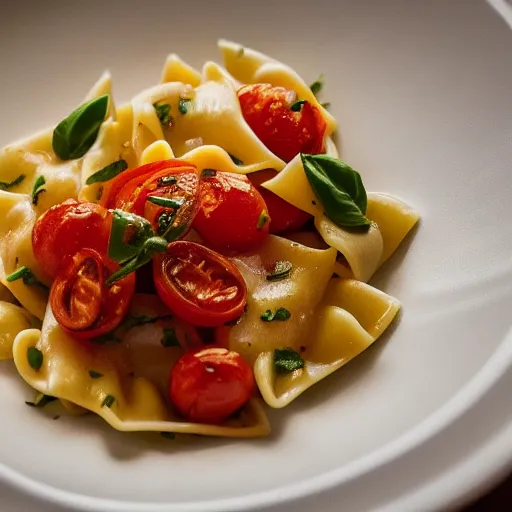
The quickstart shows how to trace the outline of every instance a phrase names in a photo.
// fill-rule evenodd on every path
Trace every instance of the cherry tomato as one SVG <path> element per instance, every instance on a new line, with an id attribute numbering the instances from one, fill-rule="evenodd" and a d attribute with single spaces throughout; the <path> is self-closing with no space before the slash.
<path id="1" fill-rule="evenodd" d="M 156 256 L 153 261 L 156 291 L 164 303 L 178 316 L 196 326 L 216 326 L 237 318 L 242 314 L 246 303 L 246 286 L 242 276 L 235 265 L 224 257 L 208 248 L 193 242 L 183 241 L 169 243 L 166 254 Z"/>
<path id="2" fill-rule="evenodd" d="M 272 220 L 270 227 L 270 233 L 280 233 L 286 231 L 292 231 L 300 229 L 311 217 L 308 213 L 297 208 L 277 195 L 261 186 L 262 183 L 271 179 L 278 173 L 271 169 L 266 169 L 258 172 L 251 173 L 248 177 L 264 199 L 267 206 L 269 215 Z"/>
<path id="3" fill-rule="evenodd" d="M 93 249 L 81 249 L 74 255 L 67 266 L 58 273 L 51 287 L 49 300 L 54 316 L 63 329 L 75 337 L 81 339 L 88 339 L 103 335 L 117 327 L 126 314 L 135 289 L 135 274 L 133 273 L 118 281 L 113 285 L 108 287 L 104 284 L 109 275 L 118 269 L 119 265 Z"/>
<path id="4" fill-rule="evenodd" d="M 238 92 L 238 96 L 244 118 L 254 132 L 270 151 L 287 163 L 299 153 L 318 154 L 324 152 L 324 139 L 326 128 L 326 124 L 318 108 L 307 101 L 301 104 L 296 103 L 295 93 L 282 87 L 274 87 L 269 84 L 244 85 Z M 294 111 L 290 108 L 294 104 Z"/>
<path id="5" fill-rule="evenodd" d="M 215 347 L 209 347 L 185 353 L 175 364 L 170 374 L 170 398 L 174 404 L 184 417 L 193 422 L 219 424 L 243 406 L 250 398 L 255 388 L 254 376 L 251 368 L 240 354 L 223 348 Z"/>
<path id="6" fill-rule="evenodd" d="M 93 203 L 80 203 L 72 198 L 63 203 L 53 206 L 42 215 L 35 223 L 32 233 L 32 245 L 34 253 L 44 272 L 53 278 L 62 267 L 68 264 L 71 258 L 82 248 L 91 248 L 102 254 L 107 254 L 112 220 L 112 214 L 103 207 Z"/>
<path id="7" fill-rule="evenodd" d="M 117 208 L 143 216 L 151 222 L 157 234 L 163 236 L 172 229 L 174 233 L 173 238 L 179 238 L 185 235 L 189 229 L 198 209 L 199 187 L 199 179 L 196 167 L 189 163 L 179 160 L 166 160 L 145 165 L 122 173 L 114 179 L 102 202 L 107 208 Z"/>
<path id="8" fill-rule="evenodd" d="M 261 195 L 251 183 L 246 176 L 233 173 L 214 171 L 213 175 L 202 176 L 200 187 L 200 207 L 193 223 L 194 229 L 199 233 L 206 244 L 215 248 L 239 251 L 246 251 L 255 249 L 261 245 L 268 234 L 270 219 L 265 202 Z"/>

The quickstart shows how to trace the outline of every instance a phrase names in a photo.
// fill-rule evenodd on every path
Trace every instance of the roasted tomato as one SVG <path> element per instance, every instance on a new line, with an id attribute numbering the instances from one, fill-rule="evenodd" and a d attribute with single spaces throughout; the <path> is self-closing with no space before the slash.
<path id="1" fill-rule="evenodd" d="M 324 139 L 326 128 L 326 124 L 318 108 L 307 102 L 297 102 L 295 93 L 282 87 L 274 87 L 269 84 L 244 85 L 238 92 L 240 104 L 244 118 L 254 132 L 270 151 L 286 162 L 290 161 L 299 153 L 318 154 L 324 152 Z"/>
<path id="2" fill-rule="evenodd" d="M 217 347 L 209 347 L 185 353 L 175 364 L 170 375 L 170 399 L 185 418 L 194 422 L 219 424 L 247 403 L 253 393 L 255 385 L 252 369 L 238 353 Z"/>
<path id="3" fill-rule="evenodd" d="M 272 192 L 262 187 L 261 184 L 272 179 L 278 173 L 270 168 L 259 172 L 252 173 L 248 176 L 250 180 L 257 189 L 265 201 L 269 215 L 272 220 L 270 227 L 270 233 L 280 233 L 286 231 L 292 231 L 300 229 L 311 217 L 309 214 L 297 208 Z"/>
<path id="4" fill-rule="evenodd" d="M 199 177 L 195 166 L 180 160 L 166 160 L 145 165 L 122 173 L 114 179 L 102 202 L 108 208 L 118 208 L 144 217 L 151 222 L 158 235 L 174 239 L 181 237 L 187 232 L 197 212 L 199 192 Z"/>
<path id="5" fill-rule="evenodd" d="M 112 220 L 112 215 L 103 207 L 97 204 L 84 202 L 80 203 L 72 198 L 62 203 L 54 206 L 48 210 L 36 221 L 32 233 L 32 243 L 34 254 L 44 272 L 53 278 L 62 267 L 67 265 L 72 257 L 82 248 L 91 248 L 102 254 L 107 254 Z"/>
<path id="6" fill-rule="evenodd" d="M 196 326 L 216 326 L 237 318 L 242 314 L 246 303 L 246 286 L 242 276 L 235 265 L 219 254 L 197 243 L 185 241 L 178 241 L 169 244 L 165 254 L 156 256 L 153 261 L 155 285 L 157 292 L 164 303 L 178 316 Z"/>
<path id="7" fill-rule="evenodd" d="M 270 219 L 265 202 L 261 195 L 251 183 L 246 176 L 233 173 L 206 170 L 202 173 L 200 188 L 200 207 L 193 223 L 193 227 L 201 236 L 207 245 L 220 249 L 239 251 L 246 251 L 258 248 L 267 236 L 269 229 Z"/>
<path id="8" fill-rule="evenodd" d="M 92 249 L 82 249 L 74 255 L 66 267 L 58 273 L 52 285 L 49 300 L 54 316 L 61 327 L 73 336 L 80 339 L 90 339 L 107 333 L 116 328 L 126 314 L 135 289 L 135 274 L 133 273 L 118 281 L 109 288 L 104 284 L 109 275 L 119 268 L 118 264 L 110 260 L 105 256 Z"/>

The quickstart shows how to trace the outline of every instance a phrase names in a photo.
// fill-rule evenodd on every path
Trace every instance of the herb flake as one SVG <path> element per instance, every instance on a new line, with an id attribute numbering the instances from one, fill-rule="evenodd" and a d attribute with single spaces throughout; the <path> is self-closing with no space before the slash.
<path id="1" fill-rule="evenodd" d="M 185 98 L 181 98 L 179 99 L 178 108 L 179 112 L 183 115 L 187 114 L 191 105 L 192 101 L 193 100 Z"/>
<path id="2" fill-rule="evenodd" d="M 201 178 L 206 178 L 215 177 L 217 173 L 216 169 L 206 168 L 202 170 L 201 174 Z"/>
<path id="3" fill-rule="evenodd" d="M 176 335 L 176 333 L 174 329 L 170 328 L 164 328 L 163 331 L 163 336 L 161 340 L 161 344 L 165 347 L 180 347 L 180 344 Z"/>
<path id="4" fill-rule="evenodd" d="M 98 171 L 91 175 L 86 181 L 86 185 L 90 185 L 96 183 L 106 182 L 111 180 L 123 172 L 128 168 L 128 164 L 123 158 L 110 164 Z"/>
<path id="5" fill-rule="evenodd" d="M 25 401 L 26 405 L 33 407 L 36 407 L 41 408 L 46 406 L 47 404 L 57 400 L 57 398 L 38 392 L 37 392 L 34 398 L 33 402 L 27 401 Z"/>
<path id="6" fill-rule="evenodd" d="M 48 290 L 48 287 L 37 279 L 30 268 L 26 266 L 22 266 L 5 278 L 7 282 L 13 282 L 17 280 L 22 279 L 23 283 L 27 286 L 37 286 L 45 290 Z"/>
<path id="7" fill-rule="evenodd" d="M 299 100 L 297 101 L 296 101 L 290 105 L 290 110 L 292 110 L 294 112 L 300 112 L 302 108 L 303 105 L 307 103 L 307 100 Z"/>
<path id="8" fill-rule="evenodd" d="M 274 281 L 289 278 L 291 273 L 291 271 L 293 266 L 291 262 L 287 261 L 277 261 L 274 266 L 274 270 L 266 276 L 266 280 L 270 281 Z"/>
<path id="9" fill-rule="evenodd" d="M 5 191 L 15 187 L 23 182 L 26 177 L 26 176 L 22 174 L 10 182 L 0 182 L 0 190 Z"/>
<path id="10" fill-rule="evenodd" d="M 175 198 L 170 198 L 159 196 L 148 196 L 147 201 L 162 207 L 175 209 L 176 210 L 180 208 L 185 203 L 185 198 L 181 197 Z"/>
<path id="11" fill-rule="evenodd" d="M 232 154 L 230 153 L 228 153 L 228 154 L 235 165 L 239 166 L 243 165 L 243 161 L 238 158 Z"/>
<path id="12" fill-rule="evenodd" d="M 261 230 L 270 219 L 270 218 L 266 210 L 264 210 L 266 209 L 262 210 L 259 216 L 257 223 L 257 230 Z"/>
<path id="13" fill-rule="evenodd" d="M 167 126 L 171 122 L 172 118 L 170 114 L 171 110 L 171 105 L 166 103 L 164 104 L 158 104 L 156 103 L 152 105 L 155 109 L 158 118 L 162 126 Z"/>
<path id="14" fill-rule="evenodd" d="M 98 379 L 104 376 L 103 375 L 103 374 L 94 370 L 89 370 L 88 372 L 90 377 L 93 379 Z"/>
<path id="15" fill-rule="evenodd" d="M 325 78 L 323 74 L 320 74 L 318 78 L 310 85 L 310 88 L 312 92 L 316 97 L 319 92 L 320 92 L 324 85 L 324 80 Z"/>
<path id="16" fill-rule="evenodd" d="M 287 321 L 291 317 L 291 313 L 286 308 L 280 307 L 274 312 L 269 309 L 264 312 L 260 317 L 261 320 L 266 322 L 279 321 Z"/>
<path id="17" fill-rule="evenodd" d="M 115 397 L 109 394 L 104 398 L 104 399 L 101 405 L 101 407 L 106 407 L 111 408 L 115 401 L 116 401 Z"/>
<path id="18" fill-rule="evenodd" d="M 297 352 L 289 348 L 284 349 L 278 349 L 274 350 L 274 364 L 275 368 L 278 373 L 288 373 L 304 368 L 305 363 L 303 359 Z"/>
<path id="19" fill-rule="evenodd" d="M 39 195 L 44 192 L 47 190 L 42 187 L 46 184 L 46 180 L 44 176 L 40 175 L 36 180 L 33 187 L 32 194 L 32 201 L 33 205 L 38 205 Z"/>
<path id="20" fill-rule="evenodd" d="M 32 346 L 27 348 L 27 357 L 30 367 L 36 371 L 39 371 L 43 363 L 43 355 L 41 351 L 34 346 Z"/>

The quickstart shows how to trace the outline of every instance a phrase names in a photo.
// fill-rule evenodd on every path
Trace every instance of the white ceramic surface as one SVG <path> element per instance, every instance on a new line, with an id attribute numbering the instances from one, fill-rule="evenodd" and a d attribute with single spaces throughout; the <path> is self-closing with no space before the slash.
<path id="1" fill-rule="evenodd" d="M 330 510 L 428 510 L 471 497 L 512 460 L 512 415 L 509 397 L 512 381 L 512 336 L 508 336 L 512 307 L 512 31 L 486 2 L 457 0 L 344 0 L 237 2 L 233 0 L 182 2 L 18 1 L 7 7 L 0 20 L 1 107 L 0 143 L 4 144 L 59 121 L 83 96 L 105 67 L 113 72 L 116 101 L 123 101 L 157 80 L 166 55 L 174 51 L 195 65 L 217 56 L 215 42 L 219 36 L 235 40 L 284 60 L 310 81 L 323 71 L 327 81 L 324 97 L 339 120 L 342 157 L 362 173 L 367 189 L 393 193 L 415 205 L 423 216 L 420 227 L 372 283 L 403 301 L 403 313 L 395 328 L 364 355 L 310 391 L 286 409 L 271 414 L 275 433 L 267 440 L 204 440 L 164 443 L 153 437 L 114 432 L 96 418 L 53 420 L 24 405 L 27 391 L 8 364 L 0 364 L 0 510 L 8 512 L 20 510 L 57 510 L 56 501 L 72 509 L 102 511 L 149 511 Z"/>

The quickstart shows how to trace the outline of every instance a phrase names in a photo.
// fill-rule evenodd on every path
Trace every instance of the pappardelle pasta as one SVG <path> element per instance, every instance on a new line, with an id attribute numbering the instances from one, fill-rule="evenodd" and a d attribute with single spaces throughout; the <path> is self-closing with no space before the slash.
<path id="1" fill-rule="evenodd" d="M 225 67 L 207 61 L 200 73 L 172 54 L 165 63 L 160 84 L 141 92 L 129 103 L 118 108 L 112 99 L 110 75 L 104 74 L 79 107 L 51 129 L 0 151 L 0 359 L 12 359 L 21 377 L 37 392 L 35 406 L 57 398 L 70 413 L 93 411 L 117 430 L 246 437 L 264 436 L 271 432 L 264 405 L 282 409 L 307 389 L 360 354 L 386 330 L 401 308 L 397 300 L 367 283 L 378 268 L 391 256 L 420 217 L 410 206 L 389 194 L 366 191 L 360 174 L 339 158 L 331 136 L 338 125 L 319 98 L 322 77 L 309 86 L 291 68 L 258 52 L 227 41 L 219 41 Z"/>

